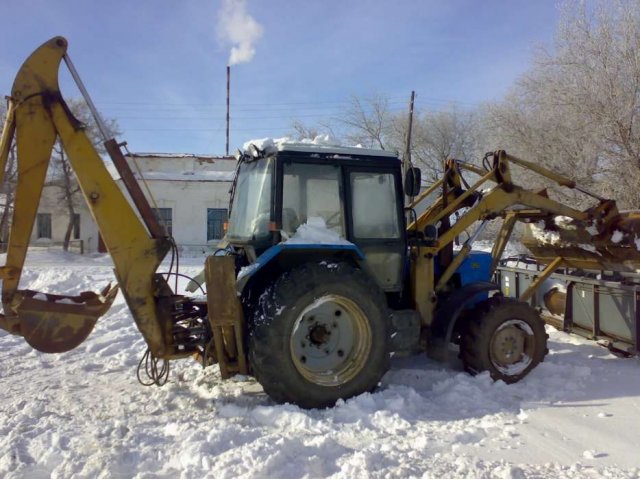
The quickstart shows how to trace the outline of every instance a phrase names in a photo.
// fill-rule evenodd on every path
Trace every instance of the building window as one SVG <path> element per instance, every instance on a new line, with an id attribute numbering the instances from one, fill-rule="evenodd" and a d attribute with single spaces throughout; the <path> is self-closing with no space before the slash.
<path id="1" fill-rule="evenodd" d="M 172 208 L 154 208 L 153 210 L 161 225 L 164 226 L 169 236 L 172 236 Z"/>
<path id="2" fill-rule="evenodd" d="M 37 238 L 43 238 L 52 239 L 52 232 L 51 213 L 37 213 Z"/>
<path id="3" fill-rule="evenodd" d="M 76 213 L 74 214 L 73 223 L 73 239 L 78 240 L 76 239 L 80 239 L 80 214 Z"/>
<path id="4" fill-rule="evenodd" d="M 212 240 L 221 239 L 224 235 L 224 225 L 228 219 L 228 214 L 227 209 L 211 208 L 207 208 L 207 241 Z"/>

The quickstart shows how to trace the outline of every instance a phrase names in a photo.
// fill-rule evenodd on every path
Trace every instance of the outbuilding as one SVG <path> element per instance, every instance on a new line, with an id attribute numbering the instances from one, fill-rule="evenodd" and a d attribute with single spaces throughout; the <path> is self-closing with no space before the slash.
<path id="1" fill-rule="evenodd" d="M 224 235 L 224 228 L 228 215 L 229 194 L 237 161 L 234 157 L 186 154 L 134 153 L 126 156 L 131 168 L 161 221 L 175 240 L 180 250 L 185 253 L 192 251 L 202 253 L 212 249 Z M 64 193 L 60 187 L 51 185 L 44 188 L 31 238 L 31 244 L 43 246 L 58 246 L 62 244 L 69 222 L 69 213 L 64 201 Z M 79 192 L 74 199 L 75 218 L 71 237 L 70 250 L 86 253 L 106 251 L 100 237 L 98 229 L 82 196 Z M 113 165 L 107 164 L 116 182 L 122 187 L 122 181 Z"/>

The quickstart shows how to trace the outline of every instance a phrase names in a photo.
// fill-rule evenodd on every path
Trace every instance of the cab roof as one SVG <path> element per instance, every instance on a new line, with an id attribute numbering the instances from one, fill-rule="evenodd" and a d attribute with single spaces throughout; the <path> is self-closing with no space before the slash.
<path id="1" fill-rule="evenodd" d="M 400 162 L 397 152 L 384 150 L 371 149 L 356 147 L 349 147 L 311 142 L 293 142 L 288 139 L 264 139 L 246 142 L 244 146 L 244 152 L 239 151 L 239 155 L 244 155 L 255 158 L 274 156 L 282 156 L 304 158 L 310 158 L 344 160 L 364 160 L 390 162 Z"/>
<path id="2" fill-rule="evenodd" d="M 305 143 L 281 143 L 276 146 L 278 152 L 290 152 L 314 154 L 318 154 L 324 156 L 334 154 L 334 155 L 358 157 L 362 156 L 371 157 L 377 157 L 398 158 L 397 153 L 392 151 L 355 147 L 351 147 L 328 145 L 320 145 Z"/>

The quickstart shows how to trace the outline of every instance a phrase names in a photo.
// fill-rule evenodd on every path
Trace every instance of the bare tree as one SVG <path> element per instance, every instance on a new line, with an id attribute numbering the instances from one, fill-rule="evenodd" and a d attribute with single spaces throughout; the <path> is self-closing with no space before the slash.
<path id="1" fill-rule="evenodd" d="M 3 179 L 2 185 L 0 185 L 0 205 L 2 209 L 0 215 L 0 250 L 4 251 L 6 247 L 15 197 L 14 196 L 15 185 L 17 173 L 15 158 L 15 144 L 12 144 L 9 153 Z M 6 119 L 6 106 L 4 102 L 0 102 L 0 123 L 4 126 Z"/>
<path id="2" fill-rule="evenodd" d="M 52 177 L 48 183 L 51 186 L 57 186 L 60 191 L 60 200 L 66 207 L 68 214 L 68 221 L 63 242 L 63 250 L 68 251 L 75 223 L 76 213 L 76 205 L 80 200 L 79 195 L 80 189 L 68 159 L 59 141 L 55 144 L 52 158 L 54 162 Z"/>
<path id="3" fill-rule="evenodd" d="M 313 126 L 307 125 L 302 122 L 298 120 L 294 120 L 291 127 L 295 133 L 294 135 L 296 140 L 313 139 L 317 137 L 320 133 L 318 126 Z"/>
<path id="4" fill-rule="evenodd" d="M 393 124 L 394 116 L 389 107 L 389 102 L 387 98 L 381 95 L 377 95 L 364 99 L 354 96 L 351 99 L 351 103 L 344 115 L 339 120 L 346 129 L 345 137 L 347 141 L 356 144 L 360 144 L 368 148 L 377 148 L 385 150 L 393 148 L 394 138 Z"/>
<path id="5" fill-rule="evenodd" d="M 441 176 L 444 163 L 449 157 L 470 160 L 476 152 L 477 144 L 475 124 L 476 120 L 473 112 L 462 111 L 453 106 L 445 111 L 418 111 L 414 117 L 412 139 L 412 160 L 425 171 L 424 178 L 434 181 Z M 364 99 L 353 97 L 349 108 L 339 120 L 345 130 L 344 138 L 353 143 L 358 143 L 370 148 L 379 148 L 401 152 L 405 150 L 406 135 L 408 126 L 408 116 L 406 111 L 392 111 L 389 107 L 389 102 L 386 97 L 379 95 Z"/>
<path id="6" fill-rule="evenodd" d="M 59 140 L 54 146 L 49 174 L 48 185 L 58 187 L 60 191 L 59 199 L 66 207 L 68 214 L 68 221 L 63 243 L 63 250 L 68 251 L 76 219 L 76 208 L 82 200 L 78 183 L 72 168 Z M 105 153 L 100 132 L 86 104 L 80 99 L 70 99 L 66 101 L 74 115 L 84 126 L 85 132 L 97 151 L 101 154 Z M 106 120 L 106 127 L 115 135 L 118 130 L 115 120 Z"/>
<path id="7" fill-rule="evenodd" d="M 453 106 L 449 109 L 444 111 L 425 111 L 420 114 L 414 126 L 412 153 L 415 162 L 423 167 L 425 179 L 436 180 L 442 176 L 444 163 L 447 159 L 454 158 L 467 161 L 473 161 L 477 148 L 477 141 L 475 135 L 475 124 L 476 119 L 473 112 L 462 111 Z"/>
<path id="8" fill-rule="evenodd" d="M 294 132 L 290 135 L 298 141 L 307 140 L 313 140 L 320 136 L 327 136 L 331 141 L 340 142 L 340 138 L 334 127 L 329 120 L 321 121 L 313 125 L 306 124 L 299 120 L 293 120 L 291 127 Z"/>

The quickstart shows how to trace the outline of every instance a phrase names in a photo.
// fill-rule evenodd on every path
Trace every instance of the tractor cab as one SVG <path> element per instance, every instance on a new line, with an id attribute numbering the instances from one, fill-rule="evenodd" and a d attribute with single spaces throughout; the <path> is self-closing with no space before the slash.
<path id="1" fill-rule="evenodd" d="M 286 248 L 320 250 L 352 244 L 382 289 L 388 292 L 401 291 L 406 255 L 406 243 L 401 164 L 397 156 L 390 152 L 357 148 L 334 147 L 286 143 L 269 145 L 263 149 L 251 144 L 247 151 L 238 155 L 238 170 L 232 192 L 227 239 L 232 246 L 244 250 L 248 258 L 260 256 L 276 245 Z"/>

